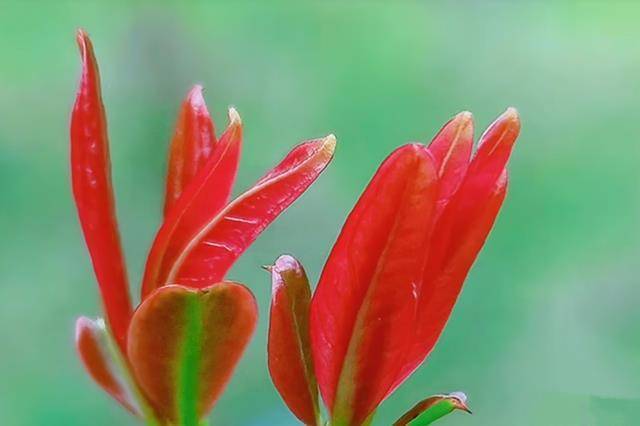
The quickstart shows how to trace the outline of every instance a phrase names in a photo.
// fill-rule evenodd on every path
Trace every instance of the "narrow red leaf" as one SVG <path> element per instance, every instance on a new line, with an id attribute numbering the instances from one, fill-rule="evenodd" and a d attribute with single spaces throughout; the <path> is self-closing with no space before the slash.
<path id="1" fill-rule="evenodd" d="M 425 253 L 437 194 L 437 174 L 431 156 L 423 145 L 414 144 L 400 147 L 382 164 L 349 216 L 323 270 L 311 307 L 311 334 L 316 374 L 322 395 L 332 415 L 334 424 L 361 424 L 379 404 L 396 377 L 412 335 L 418 291 L 417 278 L 423 266 L 423 258 L 415 254 Z"/>
<path id="2" fill-rule="evenodd" d="M 424 361 L 435 345 L 444 328 L 462 288 L 465 279 L 492 228 L 505 197 L 508 184 L 507 173 L 505 168 L 508 158 L 519 132 L 520 124 L 517 114 L 514 109 L 508 109 L 483 135 L 477 152 L 458 190 L 436 224 L 430 247 L 421 287 L 418 314 L 412 346 L 407 352 L 405 364 L 390 392 L 398 386 Z"/>
<path id="3" fill-rule="evenodd" d="M 82 59 L 82 71 L 76 99 L 72 112 L 70 133 L 71 147 L 71 168 L 73 192 L 86 243 L 88 247 L 101 294 L 107 320 L 119 346 L 124 348 L 126 344 L 126 333 L 132 310 L 128 288 L 127 274 L 118 231 L 112 187 L 106 119 L 101 97 L 99 73 L 91 42 L 87 34 L 80 29 L 77 39 Z"/>
<path id="4" fill-rule="evenodd" d="M 169 283 L 168 276 L 171 267 L 192 238 L 207 224 L 211 217 L 217 215 L 228 201 L 236 175 L 239 161 L 242 139 L 242 123 L 240 117 L 232 107 L 229 111 L 230 124 L 218 142 L 213 153 L 202 170 L 195 177 L 172 208 L 158 232 L 152 246 L 148 257 L 143 281 L 142 294 L 143 298 L 155 289 Z M 216 279 L 206 282 L 210 284 L 220 280 Z"/>
<path id="5" fill-rule="evenodd" d="M 76 330 L 75 341 L 77 351 L 87 371 L 97 384 L 131 413 L 137 416 L 142 416 L 133 392 L 123 376 L 122 366 L 114 358 L 113 350 L 109 349 L 109 338 L 105 324 L 101 320 L 95 321 L 85 317 L 80 317 L 76 322 Z"/>
<path id="6" fill-rule="evenodd" d="M 461 112 L 448 122 L 433 139 L 428 149 L 434 159 L 434 163 L 438 172 L 439 182 L 438 209 L 438 215 L 440 214 L 457 190 L 467 171 L 473 146 L 473 120 L 470 112 Z"/>
<path id="7" fill-rule="evenodd" d="M 134 313 L 129 333 L 128 356 L 137 381 L 155 408 L 160 418 L 169 424 L 194 425 L 209 411 L 223 391 L 253 332 L 257 321 L 257 307 L 252 294 L 246 287 L 236 283 L 224 282 L 205 289 L 196 290 L 174 285 L 165 286 L 152 293 Z"/>
<path id="8" fill-rule="evenodd" d="M 335 148 L 335 138 L 331 135 L 325 138 L 306 142 L 298 146 L 282 161 L 289 166 L 283 168 L 282 163 L 276 167 L 277 173 L 271 172 L 254 186 L 234 200 L 216 215 L 212 214 L 204 226 L 184 244 L 180 246 L 179 254 L 167 269 L 167 274 L 159 283 L 176 283 L 192 287 L 202 287 L 221 280 L 238 258 L 270 223 L 302 194 L 316 179 L 332 159 Z"/>
<path id="9" fill-rule="evenodd" d="M 520 130 L 520 121 L 517 111 L 513 108 L 509 108 L 493 122 L 481 137 L 477 151 L 456 197 L 459 204 L 457 208 L 459 216 L 471 211 L 479 205 L 479 201 L 486 197 L 494 188 L 505 168 Z M 466 221 L 460 216 L 457 222 L 462 225 Z"/>
<path id="10" fill-rule="evenodd" d="M 309 309 L 311 294 L 308 278 L 301 264 L 293 256 L 283 255 L 278 258 L 272 267 L 268 267 L 272 275 L 272 293 L 268 345 L 268 365 L 273 382 L 290 410 L 306 425 L 316 426 L 319 409 L 317 383 L 314 372 L 309 332 Z"/>
<path id="11" fill-rule="evenodd" d="M 204 166 L 214 150 L 217 140 L 216 140 L 214 124 L 207 109 L 202 93 L 201 85 L 195 85 L 190 91 L 182 104 L 171 145 L 169 156 L 164 213 L 165 217 L 187 186 Z"/>

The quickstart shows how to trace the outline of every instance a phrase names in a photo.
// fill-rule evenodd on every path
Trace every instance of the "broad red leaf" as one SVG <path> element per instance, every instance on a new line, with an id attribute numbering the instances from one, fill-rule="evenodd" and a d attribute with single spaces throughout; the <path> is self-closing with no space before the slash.
<path id="1" fill-rule="evenodd" d="M 109 335 L 103 320 L 95 321 L 85 317 L 80 317 L 76 322 L 76 329 L 75 342 L 78 353 L 87 371 L 97 384 L 135 416 L 142 416 L 134 391 L 126 379 L 126 361 L 117 359 L 118 355 L 115 348 L 110 348 Z"/>
<path id="2" fill-rule="evenodd" d="M 216 140 L 214 124 L 207 109 L 202 93 L 201 85 L 195 85 L 190 91 L 182 104 L 172 141 L 169 156 L 164 213 L 165 217 L 187 186 L 204 166 L 214 150 L 217 140 Z"/>
<path id="3" fill-rule="evenodd" d="M 228 201 L 237 171 L 240 154 L 242 138 L 242 124 L 239 116 L 233 107 L 229 112 L 230 123 L 227 129 L 218 142 L 213 153 L 202 170 L 195 177 L 172 208 L 158 232 L 150 251 L 147 261 L 143 282 L 142 292 L 143 298 L 155 289 L 171 282 L 168 277 L 170 269 L 196 234 L 214 217 L 218 214 Z M 206 285 L 220 280 L 209 280 Z"/>
<path id="4" fill-rule="evenodd" d="M 422 255 L 426 248 L 437 196 L 437 177 L 432 158 L 424 146 L 415 144 L 400 147 L 383 163 L 349 216 L 323 270 L 311 307 L 311 334 L 316 374 L 322 395 L 332 415 L 333 423 L 341 425 L 361 424 L 379 404 L 396 377 L 412 335 L 418 291 L 418 277 L 423 265 Z"/>
<path id="5" fill-rule="evenodd" d="M 506 194 L 508 181 L 505 166 L 519 132 L 520 125 L 516 110 L 508 109 L 488 130 L 481 139 L 480 146 L 458 190 L 436 224 L 429 251 L 420 292 L 420 299 L 413 343 L 407 354 L 403 368 L 390 392 L 398 386 L 423 362 L 435 345 L 450 315 L 468 273 L 492 228 Z"/>
<path id="6" fill-rule="evenodd" d="M 295 148 L 283 161 L 285 168 L 282 163 L 276 167 L 277 173 L 271 172 L 254 186 L 234 200 L 216 215 L 211 215 L 206 223 L 186 244 L 182 245 L 179 254 L 171 264 L 164 282 L 181 284 L 192 287 L 202 287 L 221 280 L 238 258 L 270 223 L 302 194 L 316 179 L 332 159 L 335 148 L 335 138 L 331 135 L 325 138 L 306 142 Z"/>
<path id="7" fill-rule="evenodd" d="M 268 267 L 272 275 L 272 293 L 268 345 L 268 365 L 273 382 L 290 410 L 306 425 L 317 425 L 317 415 L 319 411 L 317 383 L 314 372 L 309 332 L 309 309 L 311 294 L 309 283 L 302 265 L 292 256 L 284 255 L 278 258 L 272 267 Z"/>
<path id="8" fill-rule="evenodd" d="M 223 282 L 209 288 L 196 290 L 174 285 L 165 286 L 152 293 L 134 313 L 129 333 L 128 356 L 137 381 L 155 408 L 160 418 L 170 424 L 197 425 L 199 419 L 209 411 L 224 389 L 254 330 L 257 319 L 257 307 L 251 292 L 239 283 Z"/>
<path id="9" fill-rule="evenodd" d="M 107 320 L 119 346 L 124 348 L 126 344 L 126 333 L 132 310 L 128 288 L 127 275 L 118 231 L 112 187 L 106 119 L 101 97 L 99 73 L 91 42 L 87 34 L 80 29 L 77 39 L 82 59 L 82 71 L 76 99 L 72 112 L 70 133 L 71 145 L 71 168 L 73 192 L 86 243 L 88 247 L 99 286 Z"/>

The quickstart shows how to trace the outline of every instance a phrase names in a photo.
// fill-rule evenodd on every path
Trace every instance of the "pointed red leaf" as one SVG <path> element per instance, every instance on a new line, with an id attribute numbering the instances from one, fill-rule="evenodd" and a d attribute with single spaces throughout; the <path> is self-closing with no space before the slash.
<path id="1" fill-rule="evenodd" d="M 209 411 L 223 391 L 253 332 L 257 321 L 257 307 L 251 291 L 239 284 L 224 281 L 206 289 L 196 290 L 174 285 L 165 286 L 152 293 L 134 313 L 129 333 L 128 356 L 137 381 L 162 419 L 170 424 L 195 425 Z"/>
<path id="2" fill-rule="evenodd" d="M 190 91 L 182 104 L 171 145 L 169 156 L 164 213 L 165 217 L 187 186 L 204 166 L 214 150 L 217 140 L 216 140 L 214 124 L 207 109 L 202 93 L 201 85 L 195 85 Z"/>
<path id="3" fill-rule="evenodd" d="M 171 268 L 193 238 L 226 204 L 230 195 L 237 171 L 240 154 L 242 137 L 242 124 L 239 116 L 233 108 L 229 110 L 230 123 L 227 129 L 218 142 L 213 153 L 202 170 L 195 177 L 172 208 L 158 232 L 150 251 L 147 262 L 144 277 L 142 291 L 143 298 L 155 289 L 169 283 L 168 275 Z M 207 285 L 220 280 L 207 281 Z"/>
<path id="4" fill-rule="evenodd" d="M 216 215 L 211 214 L 207 222 L 181 249 L 168 271 L 165 278 L 159 282 L 183 284 L 192 287 L 202 287 L 221 280 L 238 258 L 270 223 L 302 194 L 316 179 L 332 159 L 335 148 L 335 138 L 331 135 L 325 138 L 309 141 L 298 146 L 283 161 L 288 167 L 283 167 L 282 163 L 276 167 L 277 173 L 271 172 L 254 186 L 234 200 Z"/>
<path id="5" fill-rule="evenodd" d="M 112 187 L 106 119 L 101 97 L 99 73 L 91 42 L 87 34 L 80 29 L 77 38 L 82 59 L 82 72 L 76 99 L 72 112 L 70 133 L 71 147 L 71 168 L 73 192 L 82 228 L 100 290 L 107 320 L 118 344 L 124 349 L 126 338 L 126 333 L 132 310 L 128 289 L 126 270 L 118 231 Z"/>
<path id="6" fill-rule="evenodd" d="M 516 111 L 509 108 L 488 130 L 481 139 L 480 146 L 459 189 L 435 226 L 421 288 L 418 315 L 412 347 L 408 350 L 404 366 L 390 392 L 398 386 L 419 366 L 434 347 L 446 324 L 468 273 L 491 230 L 506 194 L 508 181 L 505 166 L 514 143 L 519 133 L 520 124 Z M 499 167 L 500 173 L 495 174 Z"/>
<path id="7" fill-rule="evenodd" d="M 322 395 L 336 424 L 360 424 L 374 411 L 392 384 L 401 365 L 414 323 L 418 285 L 417 278 L 423 266 L 422 255 L 426 249 L 437 193 L 437 175 L 432 159 L 425 146 L 414 144 L 400 147 L 383 163 L 349 216 L 323 270 L 311 307 L 311 334 L 316 374 Z"/>
<path id="8" fill-rule="evenodd" d="M 268 268 L 272 275 L 272 293 L 268 345 L 268 365 L 273 382 L 290 410 L 305 424 L 315 426 L 319 409 L 317 383 L 314 372 L 309 332 L 309 309 L 311 293 L 308 279 L 302 266 L 293 256 L 283 255 L 278 258 L 273 266 Z"/>
<path id="9" fill-rule="evenodd" d="M 438 172 L 439 181 L 438 214 L 443 210 L 457 190 L 465 175 L 469 164 L 473 143 L 473 120 L 470 112 L 461 112 L 444 126 L 432 141 L 428 149 L 434 159 L 434 163 Z"/>
<path id="10" fill-rule="evenodd" d="M 138 416 L 142 415 L 137 403 L 134 392 L 125 379 L 124 364 L 116 359 L 115 348 L 110 348 L 109 335 L 103 320 L 95 321 L 85 317 L 80 317 L 76 322 L 76 330 L 75 341 L 77 351 L 87 371 L 99 386 L 134 415 Z"/>
<path id="11" fill-rule="evenodd" d="M 496 183 L 500 178 L 505 168 L 513 147 L 520 131 L 520 121 L 517 111 L 513 108 L 509 108 L 493 122 L 481 137 L 477 151 L 456 197 L 460 205 L 457 209 L 459 216 L 477 207 L 482 199 L 492 192 Z M 457 222 L 464 225 L 464 219 L 460 216 Z"/>

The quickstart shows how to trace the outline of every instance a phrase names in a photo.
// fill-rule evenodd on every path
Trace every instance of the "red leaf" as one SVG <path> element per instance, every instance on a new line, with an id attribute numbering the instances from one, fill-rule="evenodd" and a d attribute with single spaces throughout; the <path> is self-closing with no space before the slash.
<path id="1" fill-rule="evenodd" d="M 272 221 L 291 204 L 311 185 L 332 159 L 335 148 L 335 139 L 332 135 L 325 138 L 306 142 L 295 148 L 276 169 L 263 178 L 252 188 L 235 199 L 216 215 L 212 214 L 199 231 L 181 246 L 180 250 L 161 283 L 176 283 L 191 287 L 204 287 L 222 279 L 237 259 Z"/>
<path id="2" fill-rule="evenodd" d="M 211 155 L 217 143 L 214 126 L 202 95 L 202 87 L 196 84 L 190 91 L 182 104 L 171 145 L 168 163 L 168 169 L 164 212 L 165 217 L 187 186 L 204 166 Z"/>
<path id="3" fill-rule="evenodd" d="M 480 146 L 460 186 L 435 226 L 421 288 L 418 313 L 412 347 L 408 350 L 404 366 L 389 394 L 402 383 L 423 361 L 433 349 L 447 322 L 468 273 L 491 230 L 506 194 L 507 183 L 506 163 L 519 132 L 520 124 L 516 111 L 510 108 L 486 131 L 481 140 Z"/>
<path id="4" fill-rule="evenodd" d="M 434 160 L 435 165 L 438 172 L 439 182 L 438 209 L 438 215 L 441 213 L 459 187 L 467 171 L 472 150 L 473 140 L 473 122 L 471 112 L 462 112 L 447 123 L 434 138 L 428 148 Z"/>
<path id="5" fill-rule="evenodd" d="M 278 258 L 273 266 L 268 267 L 272 275 L 272 293 L 268 345 L 268 365 L 273 382 L 290 410 L 306 425 L 317 425 L 316 419 L 319 412 L 317 382 L 314 374 L 309 332 L 309 308 L 311 293 L 307 276 L 301 264 L 293 256 L 283 255 Z"/>
<path id="6" fill-rule="evenodd" d="M 106 119 L 101 97 L 99 73 L 91 42 L 87 34 L 80 29 L 77 37 L 82 59 L 82 72 L 76 99 L 72 112 L 70 133 L 71 145 L 71 168 L 73 192 L 86 243 L 89 250 L 109 325 L 119 346 L 124 348 L 126 344 L 126 333 L 132 310 L 128 289 L 128 283 L 115 212 L 115 205 L 112 187 Z"/>
<path id="7" fill-rule="evenodd" d="M 425 252 L 437 195 L 437 178 L 433 160 L 424 145 L 414 144 L 400 147 L 383 163 L 349 216 L 323 270 L 311 307 L 311 334 L 316 374 L 322 395 L 336 424 L 360 424 L 373 412 L 393 383 L 401 366 L 414 324 L 418 287 L 417 278 L 423 266 L 423 257 L 416 254 Z"/>
<path id="8" fill-rule="evenodd" d="M 520 130 L 520 121 L 517 111 L 510 107 L 499 117 L 489 127 L 481 137 L 477 151 L 473 160 L 470 165 L 464 181 L 456 197 L 459 203 L 457 224 L 463 225 L 465 221 L 461 216 L 481 205 L 480 201 L 487 197 L 493 190 L 497 181 L 503 173 Z"/>
<path id="9" fill-rule="evenodd" d="M 148 397 L 161 419 L 171 424 L 194 425 L 209 411 L 224 389 L 254 330 L 257 319 L 257 307 L 251 292 L 239 283 L 223 282 L 206 289 L 196 290 L 174 285 L 162 287 L 150 295 L 134 313 L 129 333 L 128 356 L 137 381 Z"/>
<path id="10" fill-rule="evenodd" d="M 124 377 L 122 369 L 126 368 L 115 359 L 114 351 L 109 348 L 109 337 L 105 325 L 101 320 L 95 321 L 85 317 L 79 317 L 76 323 L 76 331 L 75 342 L 78 353 L 87 371 L 97 384 L 135 416 L 142 416 L 133 392 Z"/>
<path id="11" fill-rule="evenodd" d="M 168 276 L 170 269 L 193 237 L 207 224 L 211 217 L 216 215 L 227 203 L 237 171 L 241 147 L 242 135 L 242 124 L 239 116 L 233 108 L 229 110 L 230 123 L 204 168 L 196 176 L 172 208 L 158 232 L 150 251 L 147 262 L 143 281 L 142 294 L 143 298 L 155 289 L 171 282 Z M 208 281 L 207 285 L 220 280 L 219 279 Z"/>

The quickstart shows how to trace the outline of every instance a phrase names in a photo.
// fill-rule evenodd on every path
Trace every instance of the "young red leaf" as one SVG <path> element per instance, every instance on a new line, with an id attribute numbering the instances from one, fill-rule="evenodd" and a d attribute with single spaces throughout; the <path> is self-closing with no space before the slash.
<path id="1" fill-rule="evenodd" d="M 316 374 L 322 395 L 332 415 L 332 424 L 339 425 L 361 424 L 373 412 L 395 380 L 412 333 L 418 292 L 417 278 L 423 266 L 423 258 L 418 255 L 426 249 L 437 193 L 437 177 L 432 158 L 424 146 L 415 144 L 404 146 L 395 151 L 381 166 L 349 216 L 323 270 L 311 307 L 311 334 Z"/>
<path id="2" fill-rule="evenodd" d="M 434 347 L 450 315 L 468 273 L 492 228 L 506 194 L 508 182 L 505 166 L 514 143 L 519 133 L 520 124 L 516 111 L 510 108 L 494 123 L 481 139 L 480 146 L 458 190 L 436 224 L 423 277 L 420 294 L 415 333 L 411 347 L 407 352 L 405 363 L 390 393 L 398 386 L 419 366 Z"/>
<path id="3" fill-rule="evenodd" d="M 234 200 L 216 215 L 211 215 L 209 219 L 198 232 L 176 250 L 179 254 L 166 270 L 166 274 L 156 281 L 159 285 L 170 283 L 176 283 L 192 287 L 204 287 L 223 278 L 236 260 L 267 226 L 311 185 L 332 159 L 335 148 L 335 138 L 331 135 L 325 138 L 306 142 L 295 148 L 283 161 L 288 167 L 283 167 L 282 163 L 276 167 L 277 173 L 271 172 L 253 187 Z"/>
<path id="4" fill-rule="evenodd" d="M 393 426 L 426 426 L 441 418 L 455 410 L 461 410 L 471 414 L 471 412 L 466 403 L 467 398 L 465 394 L 461 392 L 454 392 L 447 395 L 434 395 L 419 402 L 394 423 Z"/>
<path id="5" fill-rule="evenodd" d="M 97 384 L 134 415 L 142 417 L 142 414 L 135 396 L 135 392 L 126 378 L 125 365 L 122 360 L 117 359 L 117 349 L 110 348 L 109 335 L 103 320 L 95 321 L 85 317 L 79 317 L 76 323 L 76 329 L 75 342 L 78 353 L 87 371 Z"/>
<path id="6" fill-rule="evenodd" d="M 500 178 L 504 171 L 514 145 L 520 131 L 520 121 L 517 111 L 513 108 L 508 108 L 502 115 L 495 120 L 481 137 L 477 151 L 470 165 L 464 180 L 456 196 L 458 205 L 456 209 L 457 223 L 464 227 L 464 215 L 477 209 L 482 205 L 482 201 L 494 190 L 496 183 Z M 458 235 L 457 231 L 452 235 Z"/>
<path id="7" fill-rule="evenodd" d="M 128 356 L 137 381 L 155 408 L 161 419 L 171 424 L 194 425 L 208 412 L 224 389 L 254 330 L 257 319 L 257 307 L 251 291 L 239 284 L 224 281 L 206 289 L 196 290 L 174 285 L 165 286 L 152 293 L 134 313 L 129 333 Z"/>
<path id="8" fill-rule="evenodd" d="M 273 266 L 267 267 L 272 275 L 272 293 L 268 345 L 268 365 L 273 382 L 290 410 L 306 425 L 318 426 L 319 411 L 317 383 L 314 372 L 309 333 L 309 309 L 311 294 L 309 283 L 302 265 L 292 256 L 284 255 L 278 258 Z"/>
<path id="9" fill-rule="evenodd" d="M 143 282 L 142 292 L 143 298 L 155 289 L 169 283 L 168 276 L 171 267 L 194 236 L 209 222 L 211 217 L 215 217 L 227 202 L 230 195 L 237 171 L 240 154 L 242 138 L 242 123 L 240 117 L 233 107 L 229 111 L 230 124 L 218 142 L 213 153 L 202 170 L 195 177 L 172 208 L 158 232 L 151 248 L 147 261 Z M 207 285 L 221 280 L 220 279 L 207 280 Z"/>
<path id="10" fill-rule="evenodd" d="M 118 344 L 123 349 L 126 344 L 126 334 L 132 310 L 128 288 L 127 275 L 118 231 L 112 187 L 106 119 L 101 97 L 99 73 L 91 42 L 87 34 L 80 29 L 77 36 L 82 60 L 82 71 L 76 99 L 72 112 L 70 133 L 71 145 L 71 169 L 73 192 L 82 228 L 102 297 L 107 320 Z"/>
<path id="11" fill-rule="evenodd" d="M 433 158 L 438 174 L 439 180 L 438 213 L 442 211 L 458 188 L 466 173 L 469 164 L 473 142 L 473 120 L 470 112 L 461 112 L 444 126 L 432 141 L 428 148 Z"/>
<path id="12" fill-rule="evenodd" d="M 169 156 L 164 213 L 165 217 L 187 186 L 204 166 L 214 150 L 217 140 L 216 140 L 214 124 L 207 109 L 202 93 L 201 85 L 195 85 L 190 91 L 182 104 L 171 145 Z"/>

